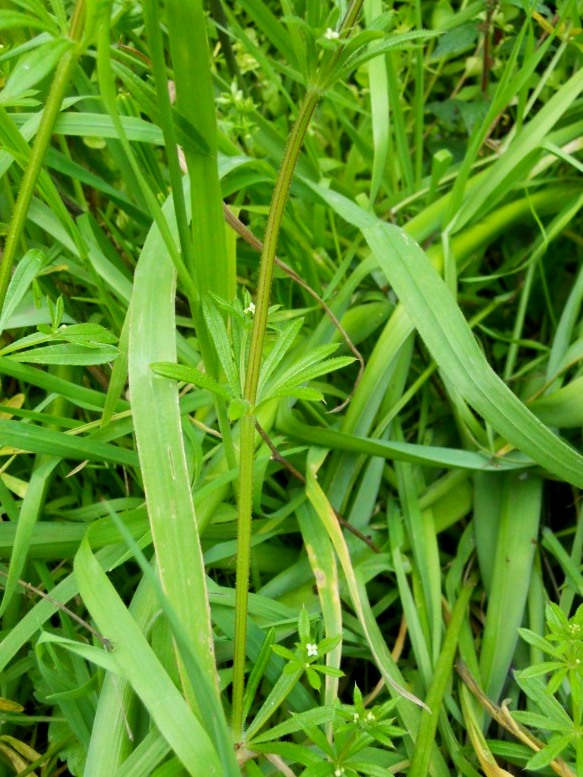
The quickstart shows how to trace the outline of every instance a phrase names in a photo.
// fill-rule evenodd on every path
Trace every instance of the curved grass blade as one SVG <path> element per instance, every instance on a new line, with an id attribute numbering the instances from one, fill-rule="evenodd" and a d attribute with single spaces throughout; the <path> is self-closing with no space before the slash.
<path id="1" fill-rule="evenodd" d="M 223 777 L 236 777 L 238 771 L 233 751 L 224 744 L 230 742 L 230 735 L 220 700 L 216 696 L 214 684 L 205 676 L 203 663 L 194 652 L 181 624 L 163 592 L 158 578 L 138 545 L 120 517 L 109 505 L 108 512 L 121 535 L 124 539 L 143 572 L 144 578 L 149 583 L 170 627 L 192 687 L 196 689 L 199 706 L 203 710 L 202 723 L 214 745 L 221 764 Z"/>
<path id="2" fill-rule="evenodd" d="M 53 615 L 59 611 L 59 604 L 65 604 L 80 592 L 75 574 L 71 573 L 57 584 L 51 591 L 51 599 L 43 598 L 29 610 L 7 634 L 0 643 L 0 672 L 4 670 L 7 665 L 35 634 Z M 95 555 L 97 562 L 106 570 L 114 569 L 126 561 L 130 555 L 125 546 L 121 549 L 119 545 L 111 545 L 98 551 Z"/>
<path id="3" fill-rule="evenodd" d="M 354 569 L 343 534 L 333 509 L 317 480 L 318 461 L 321 455 L 319 449 L 311 449 L 308 458 L 307 483 L 306 493 L 312 505 L 328 534 L 340 561 L 353 605 L 369 647 L 379 670 L 392 695 L 403 697 L 403 703 L 399 704 L 399 715 L 414 742 L 417 737 L 420 711 L 413 705 L 406 703 L 409 699 L 427 710 L 427 705 L 403 687 L 401 674 L 388 649 L 370 605 L 364 584 L 358 571 Z M 438 749 L 432 747 L 432 776 L 437 777 L 447 777 L 448 771 L 446 764 Z"/>
<path id="4" fill-rule="evenodd" d="M 324 527 L 310 507 L 304 503 L 298 507 L 296 514 L 307 553 L 317 586 L 324 624 L 326 638 L 342 633 L 342 610 L 339 589 L 339 578 L 336 560 L 331 542 Z M 334 704 L 338 696 L 339 677 L 326 676 L 324 703 L 328 705 Z M 339 670 L 342 650 L 341 642 L 326 655 L 326 664 Z"/>
<path id="5" fill-rule="evenodd" d="M 341 563 L 354 607 L 379 670 L 387 683 L 397 694 L 425 708 L 425 704 L 401 685 L 399 674 L 374 619 L 371 611 L 367 612 L 362 603 L 362 592 L 359 587 L 348 549 L 335 514 L 326 496 L 317 481 L 317 464 L 316 457 L 320 457 L 321 451 L 312 448 L 308 457 L 307 484 L 307 496 L 328 534 Z"/>
<path id="6" fill-rule="evenodd" d="M 132 734 L 133 718 L 131 714 L 135 697 L 134 691 L 126 679 L 110 673 L 106 675 L 100 690 L 84 771 L 84 777 L 111 777 L 134 750 L 135 745 L 130 739 L 128 732 Z M 157 603 L 150 587 L 143 579 L 138 586 L 129 607 L 129 611 L 140 630 L 144 632 L 152 622 L 157 609 Z M 166 751 L 170 748 L 166 745 Z"/>
<path id="7" fill-rule="evenodd" d="M 385 458 L 429 466 L 465 469 L 470 470 L 499 470 L 528 467 L 531 462 L 523 460 L 498 459 L 470 451 L 402 442 L 396 442 L 350 434 L 327 428 L 320 428 L 303 423 L 297 420 L 288 408 L 280 407 L 277 425 L 279 430 L 299 440 L 323 447 Z"/>
<path id="8" fill-rule="evenodd" d="M 528 410 L 491 368 L 479 347 L 465 319 L 445 283 L 419 245 L 402 229 L 383 223 L 337 193 L 329 197 L 323 189 L 318 192 L 346 220 L 361 229 L 382 270 L 394 289 L 438 366 L 463 398 L 487 420 L 501 436 L 550 472 L 579 487 L 583 487 L 583 457 L 555 435 Z"/>

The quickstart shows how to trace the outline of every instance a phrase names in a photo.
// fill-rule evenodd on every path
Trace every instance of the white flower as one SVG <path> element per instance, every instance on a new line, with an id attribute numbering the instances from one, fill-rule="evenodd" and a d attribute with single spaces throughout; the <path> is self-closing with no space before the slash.
<path id="1" fill-rule="evenodd" d="M 251 301 L 248 306 L 244 309 L 244 313 L 247 313 L 253 316 L 255 312 L 256 307 L 254 303 Z"/>
<path id="2" fill-rule="evenodd" d="M 334 30 L 331 28 L 327 28 L 327 29 L 324 35 L 325 39 L 330 40 L 335 40 L 339 39 L 340 35 L 338 31 Z"/>
<path id="3" fill-rule="evenodd" d="M 318 649 L 316 644 L 308 643 L 307 642 L 306 646 L 308 657 L 314 657 L 318 655 Z"/>

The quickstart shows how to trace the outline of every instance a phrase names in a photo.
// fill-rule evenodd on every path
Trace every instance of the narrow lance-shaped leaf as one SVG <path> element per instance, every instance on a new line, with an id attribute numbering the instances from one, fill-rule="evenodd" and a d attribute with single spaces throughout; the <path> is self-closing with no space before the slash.
<path id="1" fill-rule="evenodd" d="M 10 281 L 0 319 L 0 332 L 4 330 L 8 324 L 12 315 L 28 290 L 32 282 L 44 264 L 45 258 L 44 254 L 40 251 L 35 249 L 30 249 L 20 261 L 17 266 Z"/>
<path id="2" fill-rule="evenodd" d="M 213 302 L 208 297 L 204 297 L 202 304 L 203 313 L 209 333 L 220 361 L 221 366 L 225 374 L 233 395 L 239 395 L 241 390 L 228 333 L 223 319 Z"/>
<path id="3" fill-rule="evenodd" d="M 71 40 L 61 39 L 47 42 L 20 58 L 14 69 L 11 73 L 6 84 L 0 95 L 0 105 L 10 105 L 50 74 L 60 61 L 67 50 L 73 45 Z"/>
<path id="4" fill-rule="evenodd" d="M 386 40 L 376 44 L 372 44 L 363 51 L 358 50 L 347 59 L 342 71 L 341 78 L 373 58 L 394 50 L 411 46 L 418 41 L 423 41 L 429 38 L 436 37 L 440 32 L 427 30 L 417 30 L 399 35 L 392 35 Z"/>
<path id="5" fill-rule="evenodd" d="M 151 364 L 151 369 L 157 374 L 170 379 L 191 383 L 200 388 L 206 389 L 228 400 L 233 398 L 230 391 L 225 387 L 206 374 L 195 368 L 168 362 L 158 362 Z"/>
<path id="6" fill-rule="evenodd" d="M 328 372 L 346 365 L 355 360 L 351 357 L 337 357 L 333 359 L 326 358 L 338 348 L 338 344 L 330 344 L 315 347 L 302 357 L 294 361 L 264 387 L 262 399 L 266 396 L 271 396 L 282 387 L 292 385 L 299 385 Z"/>
<path id="7" fill-rule="evenodd" d="M 258 386 L 258 394 L 261 395 L 264 385 L 266 384 L 273 372 L 281 362 L 291 347 L 301 328 L 303 323 L 303 319 L 298 319 L 288 323 L 280 332 L 270 352 L 265 358 L 261 367 L 261 371 Z"/>
<path id="8" fill-rule="evenodd" d="M 268 398 L 288 396 L 294 396 L 299 398 L 312 399 L 322 399 L 322 392 L 314 388 L 302 386 L 301 384 L 349 365 L 355 360 L 351 357 L 337 357 L 328 359 L 303 371 L 297 375 L 282 383 L 278 382 L 276 386 L 268 389 L 266 396 L 261 398 L 263 402 Z"/>

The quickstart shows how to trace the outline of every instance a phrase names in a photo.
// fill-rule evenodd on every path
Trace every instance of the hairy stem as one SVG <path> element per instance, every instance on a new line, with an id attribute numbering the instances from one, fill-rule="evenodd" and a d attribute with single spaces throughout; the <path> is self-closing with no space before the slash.
<path id="1" fill-rule="evenodd" d="M 235 741 L 241 741 L 243 726 L 243 708 L 251 535 L 253 479 L 253 466 L 256 418 L 254 410 L 257 394 L 278 239 L 293 174 L 308 127 L 323 90 L 327 86 L 340 53 L 338 48 L 338 52 L 327 58 L 318 74 L 315 85 L 309 86 L 288 139 L 272 197 L 261 257 L 256 302 L 244 391 L 244 397 L 252 410 L 241 421 L 237 559 L 236 582 L 234 663 L 233 668 L 233 702 L 232 724 Z M 341 36 L 347 35 L 357 18 L 364 0 L 352 0 L 339 29 Z"/>

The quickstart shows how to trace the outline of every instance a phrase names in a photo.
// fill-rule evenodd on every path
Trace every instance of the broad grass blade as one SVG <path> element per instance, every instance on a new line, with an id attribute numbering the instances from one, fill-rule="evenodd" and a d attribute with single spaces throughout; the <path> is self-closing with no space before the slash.
<path id="1" fill-rule="evenodd" d="M 487 619 L 482 641 L 480 660 L 480 670 L 484 689 L 487 696 L 496 703 L 507 676 L 518 637 L 518 629 L 522 624 L 530 580 L 540 518 L 543 480 L 532 475 L 524 476 L 508 473 L 505 478 L 491 586 L 488 602 Z"/>
<path id="2" fill-rule="evenodd" d="M 154 374 L 150 367 L 153 362 L 176 362 L 175 312 L 174 308 L 175 270 L 164 250 L 164 240 L 155 225 L 149 233 L 136 270 L 130 314 L 129 350 L 128 356 L 130 393 L 137 447 L 162 586 L 212 684 L 216 684 L 216 669 L 213 656 L 213 638 L 203 562 L 188 473 L 176 384 Z M 163 209 L 174 231 L 175 223 L 171 217 L 173 204 L 170 200 Z"/>
<path id="3" fill-rule="evenodd" d="M 152 719 L 192 777 L 198 777 L 202 774 L 221 775 L 218 758 L 207 734 L 153 652 L 146 639 L 93 555 L 85 539 L 75 559 L 75 570 L 81 595 L 99 628 L 113 645 L 113 657 L 123 676 L 127 678 L 146 707 Z"/>
<path id="4" fill-rule="evenodd" d="M 192 217 L 193 266 L 188 268 L 197 285 L 199 299 L 208 292 L 213 292 L 222 299 L 231 300 L 235 294 L 236 282 L 236 270 L 227 251 L 217 159 L 217 128 L 211 69 L 209 65 L 210 55 L 206 32 L 205 15 L 202 0 L 192 0 L 186 3 L 181 0 L 168 0 L 166 6 L 170 47 L 173 63 L 178 108 L 203 138 L 209 150 L 208 154 L 194 153 L 185 147 L 185 155 L 191 183 L 190 194 Z"/>

